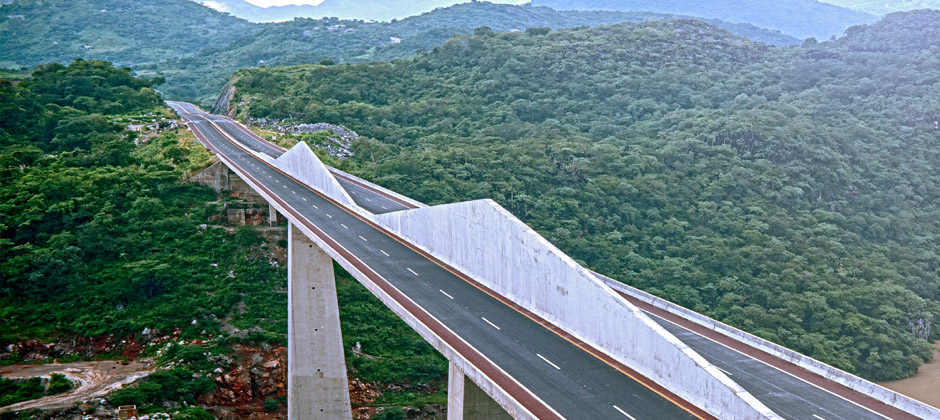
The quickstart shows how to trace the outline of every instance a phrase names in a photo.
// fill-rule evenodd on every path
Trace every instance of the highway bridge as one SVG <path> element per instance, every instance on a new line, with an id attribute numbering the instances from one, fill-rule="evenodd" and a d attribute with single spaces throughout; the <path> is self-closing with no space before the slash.
<path id="1" fill-rule="evenodd" d="M 207 148 L 289 220 L 289 418 L 350 418 L 345 369 L 332 278 L 332 259 L 346 269 L 450 361 L 448 419 L 530 418 L 547 419 L 805 419 L 809 420 L 862 419 L 940 419 L 940 411 L 821 363 L 784 349 L 580 267 L 496 204 L 487 200 L 431 207 L 321 163 L 304 143 L 287 150 L 268 142 L 229 118 L 205 113 L 188 103 L 168 102 Z"/>

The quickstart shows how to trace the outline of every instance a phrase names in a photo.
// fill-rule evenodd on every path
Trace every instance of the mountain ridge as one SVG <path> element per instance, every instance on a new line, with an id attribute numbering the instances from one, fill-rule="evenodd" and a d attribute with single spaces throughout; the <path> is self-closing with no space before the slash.
<path id="1" fill-rule="evenodd" d="M 785 0 L 769 2 L 758 0 L 717 0 L 705 2 L 689 0 L 532 0 L 531 4 L 545 6 L 560 10 L 599 10 L 628 11 L 641 10 L 660 13 L 669 13 L 687 15 L 695 17 L 714 18 L 732 22 L 746 22 L 761 27 L 779 30 L 788 35 L 801 39 L 812 37 L 819 39 L 828 39 L 833 36 L 840 36 L 848 28 L 854 25 L 872 23 L 877 20 L 877 16 L 827 3 L 811 0 Z"/>

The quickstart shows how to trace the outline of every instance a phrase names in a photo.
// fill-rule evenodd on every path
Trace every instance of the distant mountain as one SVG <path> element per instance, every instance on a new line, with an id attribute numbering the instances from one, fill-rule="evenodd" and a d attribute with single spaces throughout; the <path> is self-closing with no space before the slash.
<path id="1" fill-rule="evenodd" d="M 376 0 L 326 0 L 318 5 L 295 5 L 264 7 L 260 7 L 242 0 L 193 0 L 220 11 L 254 22 L 272 22 L 292 20 L 296 17 L 316 18 L 329 17 L 336 17 L 342 19 L 352 19 L 386 21 L 405 18 L 427 12 L 440 7 L 445 7 L 464 2 L 464 0 L 420 0 L 398 1 Z M 528 0 L 494 0 L 493 3 L 503 3 L 518 4 Z"/>
<path id="2" fill-rule="evenodd" d="M 78 57 L 111 61 L 120 66 L 132 66 L 190 55 L 202 49 L 225 45 L 235 38 L 249 34 L 260 28 L 256 25 L 186 0 L 163 0 L 158 3 L 144 0 L 61 0 L 52 2 L 37 0 L 18 0 L 0 7 L 0 67 L 30 66 L 50 62 L 67 63 Z"/>
<path id="3" fill-rule="evenodd" d="M 940 0 L 826 0 L 824 2 L 877 15 L 884 15 L 892 12 L 918 10 L 923 9 L 936 9 L 940 10 Z"/>
<path id="4" fill-rule="evenodd" d="M 414 57 L 417 50 L 429 50 L 443 43 L 454 35 L 472 33 L 476 27 L 487 26 L 498 32 L 539 27 L 562 28 L 684 18 L 680 16 L 643 12 L 576 11 L 557 11 L 546 7 L 522 6 L 476 2 L 452 6 L 394 22 L 368 23 L 353 20 L 325 19 L 299 19 L 273 24 L 261 24 L 259 31 L 219 47 L 208 48 L 192 56 L 137 68 L 140 74 L 150 77 L 164 76 L 168 83 L 160 88 L 167 97 L 207 103 L 214 99 L 230 75 L 240 68 L 305 64 L 314 64 L 326 59 L 339 63 L 379 61 Z M 732 24 L 717 20 L 707 20 L 712 24 L 749 39 L 775 45 L 792 45 L 802 42 L 775 31 L 764 30 L 748 24 Z"/>
<path id="5" fill-rule="evenodd" d="M 692 0 L 532 0 L 532 4 L 551 7 L 560 10 L 589 10 L 642 11 L 677 14 L 708 18 L 714 18 L 732 22 L 750 23 L 760 27 L 779 30 L 785 34 L 799 38 L 814 37 L 818 39 L 828 39 L 833 36 L 841 36 L 847 28 L 854 25 L 872 23 L 877 19 L 874 15 L 812 0 L 712 0 L 708 1 Z M 847 2 L 855 0 L 840 0 Z"/>

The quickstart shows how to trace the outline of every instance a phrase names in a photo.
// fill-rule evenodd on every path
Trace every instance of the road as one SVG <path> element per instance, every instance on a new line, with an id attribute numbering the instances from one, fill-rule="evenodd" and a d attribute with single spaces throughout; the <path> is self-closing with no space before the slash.
<path id="1" fill-rule="evenodd" d="M 173 104 L 192 129 L 198 131 L 205 142 L 269 191 L 274 192 L 327 239 L 334 241 L 367 267 L 400 292 L 418 307 L 413 313 L 426 324 L 439 322 L 460 338 L 448 340 L 445 330 L 442 336 L 451 346 L 459 347 L 462 339 L 469 347 L 464 356 L 539 418 L 594 419 L 680 419 L 713 418 L 700 410 L 687 404 L 681 407 L 662 396 L 668 393 L 652 384 L 638 382 L 623 372 L 624 366 L 615 366 L 583 350 L 573 338 L 545 328 L 520 309 L 507 304 L 362 220 L 358 217 L 277 171 L 218 132 L 193 109 Z M 491 361 L 497 369 L 487 368 L 487 361 Z M 431 316 L 422 318 L 422 311 Z"/>
<path id="2" fill-rule="evenodd" d="M 689 325 L 679 326 L 680 320 L 666 320 L 667 314 L 655 313 L 640 302 L 631 300 L 667 330 L 683 341 L 707 360 L 721 369 L 745 389 L 778 414 L 787 419 L 830 420 L 905 419 L 916 418 L 822 378 L 812 378 L 811 374 L 793 366 L 783 366 L 789 362 L 763 360 L 752 351 L 728 344 L 713 332 L 695 331 Z M 275 157 L 285 152 L 282 148 L 272 145 L 225 117 L 204 113 L 188 103 L 176 105 L 191 114 L 192 118 L 202 116 L 213 120 L 229 134 L 250 149 Z M 404 210 L 414 206 L 359 184 L 355 179 L 337 176 L 338 181 L 349 191 L 352 198 L 361 206 L 374 213 Z M 488 307 L 493 303 L 474 301 L 474 305 L 465 305 L 465 311 L 478 313 L 477 318 L 483 317 L 480 307 Z M 638 420 L 645 418 L 676 418 L 654 410 L 649 416 L 638 416 L 633 412 L 629 413 Z M 576 415 L 566 418 L 608 418 L 600 414 L 596 417 L 584 417 L 582 412 L 575 410 Z M 616 405 L 616 399 L 609 397 L 603 400 L 609 406 Z M 477 322 L 478 331 L 486 331 L 486 326 Z M 430 299 L 440 301 L 440 295 L 431 294 Z M 599 388 L 595 385 L 590 389 L 610 389 L 609 385 Z M 612 414 L 613 418 L 626 418 Z M 577 384 L 582 379 L 573 379 Z M 556 401 L 542 398 L 546 401 Z"/>

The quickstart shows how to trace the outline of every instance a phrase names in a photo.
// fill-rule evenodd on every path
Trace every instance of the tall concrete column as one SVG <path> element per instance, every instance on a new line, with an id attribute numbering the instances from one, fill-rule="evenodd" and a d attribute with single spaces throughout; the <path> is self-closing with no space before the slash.
<path id="1" fill-rule="evenodd" d="M 289 274 L 288 281 L 288 420 L 324 419 L 352 419 L 351 411 L 332 259 L 291 223 L 288 229 L 289 242 L 288 255 Z"/>
<path id="2" fill-rule="evenodd" d="M 447 420 L 474 420 L 478 419 L 497 420 L 512 420 L 511 416 L 488 395 L 474 383 L 466 378 L 463 372 L 453 362 L 449 365 Z"/>
<path id="3" fill-rule="evenodd" d="M 277 224 L 277 211 L 275 207 L 273 205 L 269 204 L 269 225 L 272 226 L 276 226 Z"/>

